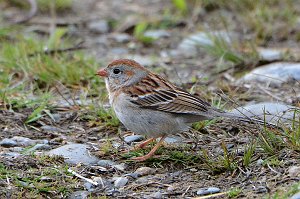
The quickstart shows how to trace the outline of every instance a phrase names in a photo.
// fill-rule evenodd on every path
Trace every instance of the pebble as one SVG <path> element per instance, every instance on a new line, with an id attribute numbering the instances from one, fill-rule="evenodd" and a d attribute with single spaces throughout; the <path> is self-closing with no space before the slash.
<path id="1" fill-rule="evenodd" d="M 119 177 L 115 180 L 114 185 L 116 188 L 120 188 L 125 186 L 127 184 L 128 180 L 126 177 Z"/>
<path id="2" fill-rule="evenodd" d="M 105 168 L 110 167 L 112 166 L 117 164 L 116 163 L 110 160 L 99 160 L 97 163 L 97 165 L 104 167 L 107 167 Z"/>
<path id="3" fill-rule="evenodd" d="M 111 54 L 116 55 L 121 55 L 128 54 L 128 49 L 120 47 L 114 47 L 116 48 L 111 48 L 110 51 Z"/>
<path id="4" fill-rule="evenodd" d="M 96 20 L 98 21 L 93 21 L 88 24 L 88 28 L 91 32 L 99 34 L 101 34 L 109 32 L 109 26 L 107 21 L 105 20 Z"/>
<path id="5" fill-rule="evenodd" d="M 275 124 L 279 121 L 284 122 L 290 122 L 291 119 L 293 119 L 295 110 L 299 108 L 281 103 L 266 102 L 262 102 L 262 103 L 255 104 L 243 106 L 233 110 L 231 112 L 236 114 L 245 116 L 250 117 L 256 116 L 263 120 L 265 116 L 267 122 L 270 122 Z M 296 113 L 296 118 L 300 117 L 300 113 Z"/>
<path id="6" fill-rule="evenodd" d="M 162 193 L 160 192 L 156 192 L 152 194 L 151 193 L 150 198 L 157 199 L 161 199 L 162 197 Z"/>
<path id="7" fill-rule="evenodd" d="M 132 59 L 136 61 L 142 65 L 147 67 L 149 66 L 153 66 L 155 62 L 155 57 L 151 56 L 145 56 L 137 54 L 133 54 L 135 55 L 130 55 L 127 57 L 126 58 Z"/>
<path id="8" fill-rule="evenodd" d="M 117 164 L 112 166 L 112 168 L 114 168 L 120 171 L 125 171 L 125 168 L 128 166 L 124 163 L 120 163 L 122 164 Z"/>
<path id="9" fill-rule="evenodd" d="M 257 166 L 261 166 L 263 164 L 264 160 L 260 159 L 258 159 L 256 163 Z"/>
<path id="10" fill-rule="evenodd" d="M 142 177 L 138 178 L 135 182 L 138 184 L 144 184 L 148 182 L 149 181 L 148 176 L 146 177 Z"/>
<path id="11" fill-rule="evenodd" d="M 149 30 L 145 32 L 144 31 L 144 36 L 154 38 L 152 39 L 166 38 L 170 37 L 170 33 L 168 31 L 164 30 Z"/>
<path id="12" fill-rule="evenodd" d="M 13 140 L 8 138 L 4 138 L 0 143 L 1 146 L 9 148 L 9 147 L 13 147 L 18 146 L 17 142 Z"/>
<path id="13" fill-rule="evenodd" d="M 69 199 L 87 199 L 90 194 L 88 191 L 75 191 L 77 192 L 73 192 L 69 197 Z"/>
<path id="14" fill-rule="evenodd" d="M 85 188 L 90 192 L 91 192 L 95 189 L 93 187 L 95 186 L 93 184 L 89 182 L 85 182 L 84 185 Z"/>
<path id="15" fill-rule="evenodd" d="M 284 52 L 281 51 L 277 49 L 262 48 L 258 48 L 257 50 L 259 55 L 262 60 L 271 61 L 278 60 L 283 58 Z"/>
<path id="16" fill-rule="evenodd" d="M 55 155 L 62 156 L 65 158 L 65 162 L 71 164 L 75 165 L 81 163 L 85 165 L 97 164 L 98 161 L 99 163 L 99 159 L 96 157 L 90 154 L 88 150 L 89 146 L 84 144 L 69 144 L 53 149 L 46 153 L 47 154 L 51 156 L 51 155 Z"/>
<path id="17" fill-rule="evenodd" d="M 129 42 L 132 38 L 129 34 L 123 33 L 116 33 L 112 35 L 111 38 L 117 42 L 120 43 L 124 43 Z"/>
<path id="18" fill-rule="evenodd" d="M 32 147 L 27 150 L 26 149 L 26 153 L 30 153 L 35 151 L 38 150 L 48 150 L 52 147 L 50 145 L 46 144 L 36 144 L 36 145 Z"/>
<path id="19" fill-rule="evenodd" d="M 92 179 L 98 183 L 98 187 L 103 188 L 113 188 L 112 182 L 106 179 L 99 177 L 95 177 Z"/>
<path id="20" fill-rule="evenodd" d="M 175 187 L 173 186 L 169 186 L 167 189 L 168 192 L 173 192 L 175 189 Z"/>
<path id="21" fill-rule="evenodd" d="M 256 193 L 267 193 L 268 191 L 268 189 L 264 186 L 259 186 L 255 188 Z"/>
<path id="22" fill-rule="evenodd" d="M 127 144 L 131 144 L 132 142 L 136 142 L 144 140 L 144 137 L 140 135 L 132 135 L 130 136 L 126 136 L 124 139 L 124 140 Z"/>
<path id="23" fill-rule="evenodd" d="M 46 126 L 42 126 L 41 129 L 45 130 L 43 131 L 52 132 L 61 132 L 63 131 L 59 128 L 54 126 L 44 125 Z"/>
<path id="24" fill-rule="evenodd" d="M 210 194 L 219 193 L 220 191 L 220 189 L 216 187 L 211 187 L 207 188 L 202 188 L 197 191 L 197 195 L 206 195 Z"/>
<path id="25" fill-rule="evenodd" d="M 210 46 L 214 45 L 214 39 L 215 37 L 220 38 L 226 42 L 229 43 L 231 42 L 231 37 L 235 36 L 233 35 L 235 34 L 224 31 L 213 31 L 211 32 L 200 32 L 189 35 L 188 37 L 183 39 L 178 46 L 176 50 L 176 53 L 184 55 L 189 57 L 197 55 L 198 51 L 199 51 L 199 47 L 204 46 Z"/>
<path id="26" fill-rule="evenodd" d="M 8 152 L 6 153 L 0 154 L 0 156 L 5 157 L 10 159 L 14 159 L 19 157 L 23 155 L 17 152 Z"/>
<path id="27" fill-rule="evenodd" d="M 289 166 L 288 172 L 290 177 L 296 177 L 300 176 L 300 166 L 291 166 L 290 168 Z"/>
<path id="28" fill-rule="evenodd" d="M 137 171 L 133 172 L 135 173 L 139 176 L 144 176 L 148 175 L 153 174 L 155 173 L 155 169 L 148 167 L 141 167 L 135 170 Z"/>
<path id="29" fill-rule="evenodd" d="M 300 192 L 299 192 L 295 194 L 289 199 L 300 199 Z"/>
<path id="30" fill-rule="evenodd" d="M 182 142 L 182 138 L 178 136 L 174 136 L 170 137 L 166 137 L 164 141 L 169 144 L 172 144 Z"/>
<path id="31" fill-rule="evenodd" d="M 234 148 L 234 144 L 230 143 L 231 144 L 226 144 L 227 151 L 228 150 L 229 150 L 233 148 Z"/>
<path id="32" fill-rule="evenodd" d="M 13 147 L 17 146 L 26 147 L 34 145 L 40 143 L 45 144 L 49 142 L 46 140 L 33 140 L 29 138 L 19 136 L 15 136 L 11 138 L 4 138 L 0 143 L 1 146 L 6 147 Z"/>
<path id="33" fill-rule="evenodd" d="M 255 69 L 251 71 L 237 81 L 238 84 L 243 83 L 255 83 L 253 84 L 260 83 L 268 84 L 271 86 L 275 87 L 279 87 L 282 83 L 287 82 L 292 78 L 296 80 L 300 80 L 300 64 L 298 63 L 286 62 L 277 62 L 269 64 L 268 64 Z"/>

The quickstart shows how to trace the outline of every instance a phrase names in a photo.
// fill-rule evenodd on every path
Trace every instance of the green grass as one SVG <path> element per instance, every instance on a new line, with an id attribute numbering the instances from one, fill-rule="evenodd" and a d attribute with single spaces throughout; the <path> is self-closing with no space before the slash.
<path id="1" fill-rule="evenodd" d="M 17 198 L 21 195 L 28 197 L 44 197 L 55 196 L 59 195 L 63 197 L 68 196 L 70 192 L 75 191 L 78 180 L 72 177 L 67 171 L 68 167 L 65 165 L 61 164 L 62 160 L 58 157 L 35 156 L 27 159 L 31 161 L 35 160 L 35 165 L 31 162 L 32 167 L 26 164 L 26 162 L 22 163 L 19 162 L 12 166 L 15 167 L 22 166 L 23 163 L 24 170 L 14 168 L 10 168 L 1 163 L 0 164 L 0 180 L 9 181 L 10 185 L 16 187 L 18 191 L 11 192 L 13 198 Z M 8 187 L 0 188 L 0 197 L 5 196 Z"/>
<path id="2" fill-rule="evenodd" d="M 239 196 L 242 192 L 243 191 L 239 188 L 233 188 L 231 189 L 227 192 L 228 199 L 229 198 L 235 198 Z"/>
<path id="3" fill-rule="evenodd" d="M 299 183 L 295 183 L 290 186 L 285 189 L 287 190 L 280 189 L 276 191 L 276 192 L 272 194 L 269 194 L 263 198 L 268 199 L 288 199 L 292 197 L 290 196 L 292 196 L 300 191 L 300 183 L 298 182 Z"/>
<path id="4" fill-rule="evenodd" d="M 0 72 L 0 100 L 9 107 L 15 107 L 17 108 L 26 106 L 31 107 L 32 104 L 38 104 L 50 98 L 57 89 L 63 85 L 66 89 L 75 90 L 90 90 L 91 94 L 96 94 L 104 88 L 103 80 L 94 76 L 97 69 L 101 67 L 95 60 L 79 51 L 68 53 L 60 53 L 48 54 L 44 53 L 44 49 L 58 49 L 70 47 L 74 44 L 75 40 L 67 36 L 65 29 L 58 29 L 48 38 L 41 37 L 33 33 L 27 35 L 23 35 L 16 33 L 11 34 L 13 42 L 4 38 L 6 34 L 6 29 L 0 29 L 0 32 L 3 32 L 0 48 L 0 65 L 2 69 Z M 28 123 L 42 111 L 41 107 L 37 112 L 33 113 L 27 121 Z"/>

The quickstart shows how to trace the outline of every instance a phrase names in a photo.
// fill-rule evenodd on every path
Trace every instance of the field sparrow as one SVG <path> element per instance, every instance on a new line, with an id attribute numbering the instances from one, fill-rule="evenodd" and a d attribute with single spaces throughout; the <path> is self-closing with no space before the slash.
<path id="1" fill-rule="evenodd" d="M 142 148 L 156 138 L 161 138 L 154 148 L 145 156 L 133 158 L 134 160 L 143 161 L 151 157 L 160 146 L 167 135 L 183 132 L 189 130 L 189 124 L 203 120 L 212 119 L 218 117 L 225 117 L 248 122 L 253 120 L 251 119 L 223 111 L 213 107 L 208 103 L 201 99 L 176 86 L 157 74 L 151 72 L 133 60 L 125 59 L 120 59 L 112 62 L 104 69 L 98 70 L 97 75 L 104 77 L 109 96 L 109 101 L 120 121 L 124 124 L 126 128 L 136 133 L 145 135 L 151 139 L 147 140 L 138 146 Z"/>

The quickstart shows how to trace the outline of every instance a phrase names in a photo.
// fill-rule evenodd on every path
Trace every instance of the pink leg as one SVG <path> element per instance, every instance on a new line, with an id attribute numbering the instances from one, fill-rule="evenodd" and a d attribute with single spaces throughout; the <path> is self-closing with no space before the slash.
<path id="1" fill-rule="evenodd" d="M 158 143 L 157 143 L 154 147 L 147 155 L 139 157 L 131 158 L 132 160 L 139 161 L 144 161 L 148 159 L 153 156 L 156 151 L 162 144 L 166 136 L 162 136 Z"/>
<path id="2" fill-rule="evenodd" d="M 135 147 L 135 149 L 143 148 L 148 145 L 148 144 L 154 140 L 155 140 L 155 138 L 152 138 L 148 139 Z"/>

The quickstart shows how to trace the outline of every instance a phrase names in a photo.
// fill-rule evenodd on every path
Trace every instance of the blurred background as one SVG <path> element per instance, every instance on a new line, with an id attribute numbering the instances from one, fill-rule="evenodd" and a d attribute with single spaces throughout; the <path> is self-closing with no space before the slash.
<path id="1" fill-rule="evenodd" d="M 300 134 L 298 116 L 295 111 L 282 117 L 281 113 L 300 108 L 300 2 L 293 0 L 272 0 L 268 1 L 252 0 L 87 0 L 0 0 L 0 141 L 0 153 L 5 160 L 0 166 L 0 194 L 30 198 L 34 196 L 47 197 L 61 196 L 65 198 L 80 190 L 86 191 L 93 196 L 119 196 L 123 194 L 128 197 L 139 198 L 146 196 L 157 198 L 168 196 L 180 197 L 201 195 L 199 189 L 209 185 L 231 194 L 225 197 L 261 197 L 265 195 L 271 198 L 287 198 L 298 192 L 299 166 Z M 251 110 L 251 114 L 265 116 L 264 107 L 269 113 L 267 121 L 275 122 L 274 115 L 293 124 L 293 130 L 285 130 L 282 135 L 276 131 L 265 132 L 258 131 L 252 132 L 225 122 L 207 121 L 193 124 L 194 133 L 185 135 L 186 144 L 192 139 L 195 146 L 168 148 L 159 152 L 164 158 L 145 163 L 133 164 L 126 160 L 135 154 L 124 156 L 118 153 L 133 142 L 143 139 L 125 131 L 109 107 L 104 81 L 95 75 L 96 71 L 118 58 L 133 59 L 148 68 L 221 109 L 233 109 L 240 107 Z M 92 178 L 104 174 L 108 184 L 117 182 L 111 179 L 114 175 L 134 172 L 139 166 L 147 166 L 166 172 L 164 177 L 154 176 L 152 180 L 168 185 L 166 187 L 148 186 L 137 188 L 138 183 L 130 178 L 126 191 L 120 192 L 104 187 L 94 187 L 70 176 L 66 169 L 68 165 L 59 159 L 49 159 L 36 156 L 23 156 L 29 149 L 31 155 L 37 152 L 51 151 L 70 143 L 78 143 L 91 146 L 96 159 L 86 161 L 98 162 L 99 158 L 112 160 L 126 164 L 128 169 L 102 171 L 81 165 L 77 166 L 82 175 Z M 179 180 L 169 173 L 184 169 L 183 175 L 185 180 Z M 10 159 L 12 153 L 20 153 L 19 158 Z M 22 144 L 28 139 L 41 141 Z M 40 180 L 40 172 L 45 173 L 46 179 Z M 49 170 L 54 164 L 57 168 L 56 173 Z M 45 145 L 31 149 L 36 143 Z M 171 191 L 166 189 L 169 185 L 175 188 Z M 7 176 L 12 183 L 8 185 Z M 37 170 L 30 170 L 33 166 Z M 279 183 L 283 179 L 287 180 Z"/>

